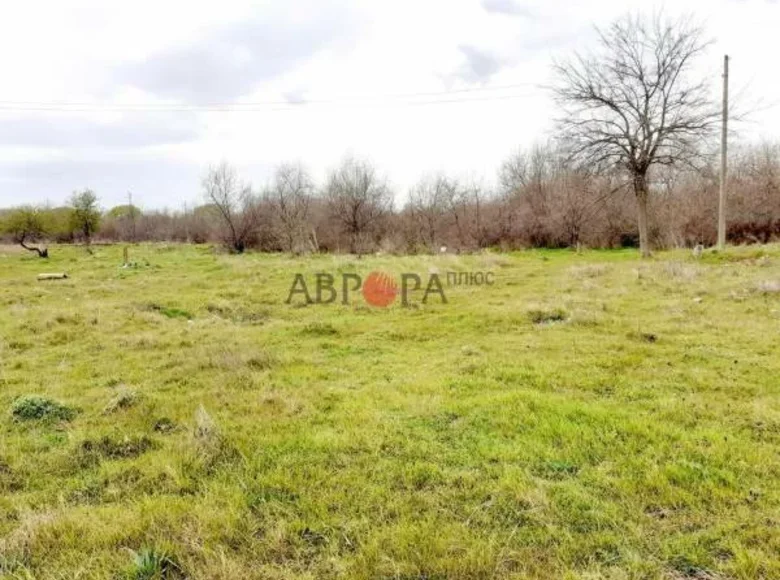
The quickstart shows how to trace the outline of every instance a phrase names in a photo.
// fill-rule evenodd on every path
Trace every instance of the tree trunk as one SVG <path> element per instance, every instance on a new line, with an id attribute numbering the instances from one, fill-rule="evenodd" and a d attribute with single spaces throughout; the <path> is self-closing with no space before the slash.
<path id="1" fill-rule="evenodd" d="M 350 253 L 359 257 L 361 257 L 360 255 L 358 239 L 359 233 L 358 235 L 357 230 L 353 230 L 353 231 L 350 235 L 350 243 L 349 241 L 350 249 Z"/>
<path id="2" fill-rule="evenodd" d="M 27 250 L 32 252 L 36 252 L 40 258 L 47 258 L 49 257 L 47 248 L 39 248 L 34 246 L 30 246 L 26 245 L 24 238 L 22 238 L 19 243 L 20 243 L 21 247 Z"/>
<path id="3" fill-rule="evenodd" d="M 648 229 L 648 217 L 647 208 L 648 194 L 646 178 L 646 174 L 636 174 L 634 177 L 634 191 L 636 196 L 638 211 L 638 223 L 640 243 L 640 251 L 642 259 L 650 257 L 650 247 Z"/>

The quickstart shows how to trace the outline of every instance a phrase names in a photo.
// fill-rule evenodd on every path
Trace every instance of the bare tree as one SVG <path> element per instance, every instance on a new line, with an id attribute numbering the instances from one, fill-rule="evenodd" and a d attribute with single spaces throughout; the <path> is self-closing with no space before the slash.
<path id="1" fill-rule="evenodd" d="M 251 237 L 257 228 L 258 220 L 258 209 L 250 186 L 240 183 L 236 170 L 226 162 L 222 162 L 218 166 L 210 168 L 207 174 L 202 181 L 202 186 L 207 200 L 213 205 L 220 217 L 223 225 L 223 240 L 230 250 L 237 253 L 243 253 Z"/>
<path id="2" fill-rule="evenodd" d="M 273 214 L 277 236 L 281 239 L 285 250 L 294 253 L 302 251 L 309 236 L 308 228 L 310 208 L 315 189 L 314 182 L 306 169 L 299 165 L 291 164 L 283 164 L 276 168 L 273 184 L 268 194 Z"/>
<path id="3" fill-rule="evenodd" d="M 529 152 L 519 150 L 502 164 L 499 174 L 499 179 L 505 198 L 513 208 L 514 219 L 519 222 L 525 234 L 532 245 L 550 245 L 552 236 L 550 229 L 550 204 L 553 193 L 552 186 L 560 157 L 559 152 L 549 145 L 536 144 Z"/>
<path id="4" fill-rule="evenodd" d="M 586 56 L 578 55 L 571 61 L 555 66 L 558 82 L 553 91 L 565 114 L 558 123 L 562 138 L 569 144 L 572 157 L 589 166 L 617 166 L 630 178 L 638 208 L 638 224 L 642 257 L 650 256 L 647 205 L 649 191 L 648 174 L 653 165 L 671 165 L 691 162 L 701 153 L 704 139 L 709 136 L 717 120 L 717 111 L 710 100 L 708 84 L 703 80 L 689 80 L 691 68 L 706 46 L 702 30 L 687 20 L 667 21 L 658 16 L 646 21 L 638 16 L 627 16 L 600 33 L 600 52 Z"/>
<path id="5" fill-rule="evenodd" d="M 469 195 L 465 188 L 455 181 L 450 181 L 448 187 L 444 189 L 444 200 L 446 211 L 452 221 L 454 228 L 458 252 L 467 248 L 470 246 L 469 233 Z"/>
<path id="6" fill-rule="evenodd" d="M 490 200 L 490 193 L 481 182 L 472 179 L 462 188 L 462 195 L 466 201 L 470 208 L 470 215 L 468 231 L 478 248 L 484 248 L 488 246 L 490 236 L 485 215 L 485 210 L 486 206 Z"/>
<path id="7" fill-rule="evenodd" d="M 330 174 L 326 190 L 326 199 L 331 218 L 339 224 L 343 234 L 348 236 L 350 253 L 362 253 L 368 237 L 376 231 L 382 220 L 392 211 L 393 197 L 385 179 L 379 176 L 376 169 L 367 161 L 348 158 Z"/>
<path id="8" fill-rule="evenodd" d="M 437 243 L 441 241 L 444 226 L 443 221 L 448 209 L 448 202 L 458 188 L 457 183 L 442 174 L 423 179 L 411 189 L 407 206 L 421 240 L 430 250 L 435 250 Z"/>

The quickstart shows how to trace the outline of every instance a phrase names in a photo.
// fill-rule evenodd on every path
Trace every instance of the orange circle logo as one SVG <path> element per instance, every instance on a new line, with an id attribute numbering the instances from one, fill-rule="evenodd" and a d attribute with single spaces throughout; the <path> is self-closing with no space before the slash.
<path id="1" fill-rule="evenodd" d="M 398 288 L 394 279 L 385 273 L 379 272 L 371 272 L 362 284 L 362 291 L 365 301 L 373 306 L 380 307 L 386 307 L 394 302 L 398 293 Z"/>

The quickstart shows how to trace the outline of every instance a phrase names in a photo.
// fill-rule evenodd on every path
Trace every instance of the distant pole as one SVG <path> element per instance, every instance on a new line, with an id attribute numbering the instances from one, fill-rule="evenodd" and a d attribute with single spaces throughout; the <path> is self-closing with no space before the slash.
<path id="1" fill-rule="evenodd" d="M 131 222 L 131 230 L 132 242 L 135 243 L 136 239 L 135 209 L 133 205 L 132 198 L 132 192 L 128 191 L 128 211 L 130 216 Z"/>
<path id="2" fill-rule="evenodd" d="M 726 219 L 725 215 L 726 193 L 727 169 L 727 151 L 728 145 L 727 141 L 728 131 L 728 87 L 729 65 L 729 56 L 725 54 L 724 59 L 723 86 L 722 125 L 721 146 L 721 164 L 720 177 L 719 200 L 718 227 L 718 249 L 724 250 L 726 242 Z"/>
<path id="3" fill-rule="evenodd" d="M 185 236 L 185 240 L 188 244 L 190 242 L 189 225 L 187 202 L 185 200 L 184 205 L 184 214 Z"/>

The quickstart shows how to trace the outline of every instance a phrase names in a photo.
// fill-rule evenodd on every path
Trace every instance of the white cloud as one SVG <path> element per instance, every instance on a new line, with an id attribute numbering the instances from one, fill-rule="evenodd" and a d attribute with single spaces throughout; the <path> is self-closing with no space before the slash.
<path id="1" fill-rule="evenodd" d="M 500 14 L 529 17 L 529 18 L 534 16 L 533 10 L 521 3 L 514 0 L 482 0 L 482 6 L 489 12 L 494 12 Z"/>

